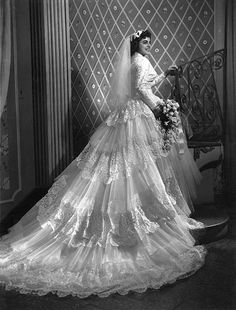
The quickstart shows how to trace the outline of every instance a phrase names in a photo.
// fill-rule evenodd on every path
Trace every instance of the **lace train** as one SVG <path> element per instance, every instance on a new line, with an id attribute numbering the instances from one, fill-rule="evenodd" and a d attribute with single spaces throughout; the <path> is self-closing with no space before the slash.
<path id="1" fill-rule="evenodd" d="M 201 228 L 203 224 L 188 218 L 191 212 L 188 202 L 194 194 L 195 184 L 199 179 L 199 175 L 187 147 L 184 155 L 179 155 L 176 146 L 167 154 L 162 151 L 162 134 L 158 124 L 149 110 L 140 102 L 132 100 L 125 111 L 116 111 L 99 127 L 82 153 L 64 170 L 44 197 L 0 240 L 0 282 L 5 284 L 7 289 L 16 288 L 22 293 L 32 292 L 43 295 L 53 291 L 61 297 L 70 294 L 85 298 L 93 293 L 103 297 L 115 292 L 126 294 L 130 289 L 141 293 L 149 287 L 158 288 L 179 278 L 188 276 L 198 270 L 204 262 L 205 251 L 203 247 L 195 247 L 190 230 Z"/>
<path id="2" fill-rule="evenodd" d="M 91 268 L 91 266 L 85 267 L 82 272 L 78 273 L 72 272 L 61 267 L 56 268 L 55 265 L 51 265 L 47 264 L 43 265 L 31 264 L 27 261 L 20 266 L 12 267 L 5 280 L 1 275 L 0 282 L 4 283 L 7 290 L 15 289 L 24 294 L 31 293 L 41 295 L 45 295 L 48 293 L 56 293 L 59 297 L 63 297 L 69 295 L 77 296 L 81 298 L 85 298 L 92 294 L 98 295 L 100 297 L 106 297 L 113 293 L 117 293 L 124 295 L 131 291 L 139 292 L 140 293 L 144 292 L 149 288 L 157 289 L 166 284 L 175 282 L 178 279 L 187 277 L 195 273 L 203 264 L 205 253 L 204 247 L 195 247 L 194 249 L 185 252 L 178 257 L 169 265 L 163 260 L 159 266 L 155 264 L 155 259 L 150 258 L 142 262 L 137 260 L 134 266 L 132 254 L 127 255 L 127 260 L 123 262 L 117 262 L 119 256 L 112 262 L 106 262 L 99 264 L 99 268 Z"/>

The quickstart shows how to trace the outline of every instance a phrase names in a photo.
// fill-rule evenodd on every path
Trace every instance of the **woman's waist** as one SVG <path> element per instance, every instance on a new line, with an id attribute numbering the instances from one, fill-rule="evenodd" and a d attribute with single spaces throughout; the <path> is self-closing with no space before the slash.
<path id="1" fill-rule="evenodd" d="M 132 99 L 127 100 L 127 102 L 121 106 L 117 107 L 108 117 L 106 121 L 106 123 L 111 125 L 117 122 L 125 122 L 136 117 L 143 115 L 147 117 L 153 117 L 153 114 L 149 107 L 143 102 L 139 96 L 138 94 L 136 98 L 136 96 L 132 97 Z"/>
<path id="2" fill-rule="evenodd" d="M 148 106 L 144 102 L 138 93 L 136 95 L 129 99 L 124 105 L 120 106 L 117 110 L 118 113 L 124 114 L 126 113 L 130 115 L 134 115 L 134 116 L 141 113 L 141 114 L 145 113 L 152 114 L 152 112 Z"/>

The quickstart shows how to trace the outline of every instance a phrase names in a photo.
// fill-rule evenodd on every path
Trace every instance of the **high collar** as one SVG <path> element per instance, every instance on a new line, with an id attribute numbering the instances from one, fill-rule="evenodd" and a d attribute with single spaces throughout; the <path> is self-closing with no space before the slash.
<path id="1" fill-rule="evenodd" d="M 134 56 L 140 58 L 141 58 L 144 59 L 142 58 L 148 59 L 148 56 L 144 56 L 140 53 L 139 52 L 135 52 Z"/>

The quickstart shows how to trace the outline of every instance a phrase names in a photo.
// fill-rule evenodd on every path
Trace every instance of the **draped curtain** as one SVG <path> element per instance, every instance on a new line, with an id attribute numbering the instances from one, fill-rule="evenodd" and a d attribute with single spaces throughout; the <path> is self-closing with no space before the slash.
<path id="1" fill-rule="evenodd" d="M 7 95 L 9 79 L 10 72 L 11 54 L 11 34 L 10 5 L 10 1 L 8 0 L 0 0 L 0 41 L 1 45 L 0 50 L 0 116 L 1 116 L 6 103 L 6 99 Z"/>
<path id="2" fill-rule="evenodd" d="M 235 0 L 227 0 L 226 3 L 226 42 L 226 51 L 227 55 L 226 64 L 226 112 L 225 119 L 226 123 L 225 130 L 225 166 L 226 188 L 226 192 L 229 204 L 233 206 L 236 200 L 236 17 L 236 4 Z"/>

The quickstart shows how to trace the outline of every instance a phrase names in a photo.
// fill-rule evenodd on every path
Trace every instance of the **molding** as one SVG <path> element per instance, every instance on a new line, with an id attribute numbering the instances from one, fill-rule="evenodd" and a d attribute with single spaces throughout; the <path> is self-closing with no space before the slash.
<path id="1" fill-rule="evenodd" d="M 44 28 L 43 5 L 41 1 L 30 0 L 30 13 L 31 35 L 32 66 L 32 82 L 33 104 L 34 141 L 35 159 L 35 181 L 36 187 L 40 187 L 48 183 L 48 156 L 47 133 L 47 113 L 46 90 L 45 55 Z"/>
<path id="2" fill-rule="evenodd" d="M 219 50 L 224 48 L 225 46 L 225 15 L 226 1 L 228 0 L 215 0 L 214 3 L 214 51 Z M 217 71 L 214 72 L 214 73 L 216 85 L 218 90 L 219 99 L 221 106 L 223 112 L 223 102 L 224 98 L 223 87 L 223 72 Z"/>
<path id="3" fill-rule="evenodd" d="M 54 180 L 72 160 L 72 154 L 71 101 L 70 53 L 69 38 L 69 7 L 68 0 L 44 0 L 40 1 L 30 0 L 31 23 L 32 33 L 33 73 L 33 94 L 34 116 L 35 154 L 36 186 L 41 187 L 48 187 Z"/>
<path id="4" fill-rule="evenodd" d="M 226 0 L 218 0 L 214 1 L 214 50 L 219 50 L 224 48 L 225 44 L 225 12 Z"/>
<path id="5" fill-rule="evenodd" d="M 69 22 L 68 13 L 68 0 L 43 0 L 45 48 L 46 74 L 46 90 L 47 112 L 47 126 L 48 148 L 48 165 L 49 181 L 52 182 L 64 169 L 70 162 L 72 158 L 72 146 L 71 123 L 71 98 L 70 89 L 71 85 L 70 74 L 70 56 L 69 52 L 70 48 L 68 44 L 69 40 L 68 35 Z"/>

